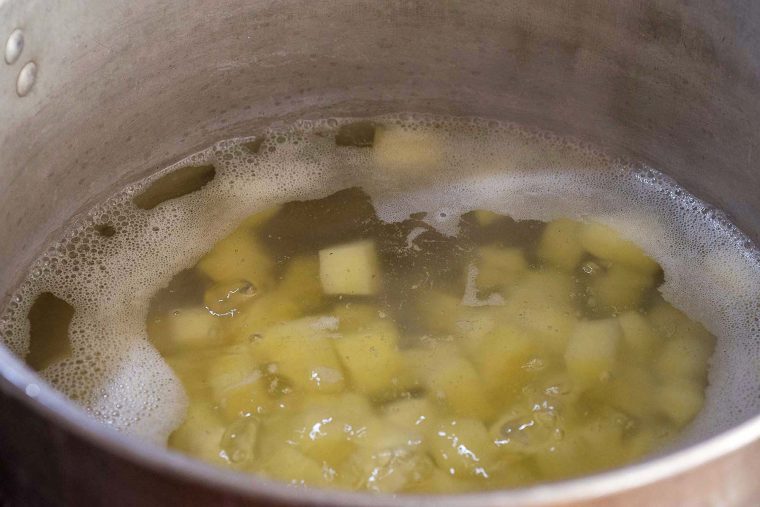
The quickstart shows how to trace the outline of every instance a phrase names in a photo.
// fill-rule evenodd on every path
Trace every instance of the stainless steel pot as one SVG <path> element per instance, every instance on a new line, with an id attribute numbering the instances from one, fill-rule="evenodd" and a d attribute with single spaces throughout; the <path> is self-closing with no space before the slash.
<path id="1" fill-rule="evenodd" d="M 0 42 L 10 37 L 0 75 L 0 294 L 8 295 L 34 254 L 72 215 L 108 192 L 215 140 L 253 132 L 274 122 L 306 117 L 366 115 L 405 110 L 474 115 L 512 120 L 569 134 L 661 168 L 694 193 L 727 211 L 754 240 L 760 239 L 760 26 L 760 4 L 752 0 L 632 1 L 386 1 L 234 0 L 100 1 L 0 0 Z M 38 380 L 24 364 L 0 346 L 0 499 L 12 505 L 278 505 L 760 505 L 760 415 L 746 413 L 746 422 L 688 449 L 639 465 L 601 475 L 521 490 L 452 497 L 381 497 L 290 489 L 256 478 L 225 473 L 118 434 L 95 423 Z"/>

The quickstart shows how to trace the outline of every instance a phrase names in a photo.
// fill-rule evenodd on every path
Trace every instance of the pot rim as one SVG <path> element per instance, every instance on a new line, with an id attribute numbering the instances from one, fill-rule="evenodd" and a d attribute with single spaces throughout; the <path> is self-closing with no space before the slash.
<path id="1" fill-rule="evenodd" d="M 4 346 L 0 344 L 0 377 L 10 382 L 9 394 L 31 407 L 34 411 L 87 441 L 131 462 L 180 478 L 227 490 L 248 498 L 264 498 L 301 505 L 377 506 L 386 505 L 402 506 L 429 505 L 458 507 L 503 505 L 507 503 L 530 505 L 588 500 L 639 487 L 671 477 L 726 455 L 760 438 L 760 415 L 756 415 L 735 427 L 685 448 L 647 461 L 588 476 L 522 488 L 447 495 L 382 495 L 310 488 L 307 495 L 300 489 L 255 475 L 221 469 L 159 446 L 138 437 L 122 433 L 98 421 L 49 385 Z"/>

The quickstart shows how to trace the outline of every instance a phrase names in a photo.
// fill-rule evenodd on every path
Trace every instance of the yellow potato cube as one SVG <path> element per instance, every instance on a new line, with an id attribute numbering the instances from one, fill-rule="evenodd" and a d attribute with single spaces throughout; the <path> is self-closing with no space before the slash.
<path id="1" fill-rule="evenodd" d="M 429 434 L 429 448 L 435 462 L 439 468 L 456 477 L 474 477 L 487 478 L 497 451 L 496 447 L 489 435 L 487 429 L 481 421 L 469 418 L 445 420 L 435 426 Z"/>
<path id="2" fill-rule="evenodd" d="M 401 399 L 390 403 L 383 407 L 383 413 L 386 419 L 395 425 L 405 429 L 416 430 L 425 430 L 437 421 L 439 414 L 439 408 L 427 397 L 419 398 Z"/>
<path id="3" fill-rule="evenodd" d="M 658 355 L 656 362 L 656 369 L 661 376 L 668 379 L 679 378 L 687 380 L 705 378 L 708 362 L 712 353 L 712 348 L 706 343 L 696 338 L 684 335 L 674 337 L 664 343 L 661 351 Z"/>
<path id="4" fill-rule="evenodd" d="M 204 304 L 209 311 L 216 315 L 228 317 L 234 315 L 240 307 L 257 295 L 257 289 L 249 282 L 242 280 L 236 280 L 234 281 L 217 283 L 207 289 L 204 294 Z"/>
<path id="5" fill-rule="evenodd" d="M 478 272 L 476 280 L 476 286 L 479 291 L 501 290 L 511 286 L 528 270 L 528 264 L 521 249 L 517 248 L 506 248 L 494 246 L 485 246 L 478 249 L 476 265 Z"/>
<path id="6" fill-rule="evenodd" d="M 439 345 L 431 349 L 406 350 L 405 354 L 417 377 L 421 380 L 422 384 L 430 390 L 431 396 L 445 403 L 455 415 L 474 417 L 485 419 L 493 415 L 495 408 L 492 402 L 488 397 L 483 383 L 477 371 L 470 361 L 466 359 L 456 347 Z"/>
<path id="7" fill-rule="evenodd" d="M 628 268 L 622 265 L 614 264 L 605 273 L 594 278 L 590 286 L 593 297 L 593 306 L 601 310 L 619 312 L 635 308 L 641 305 L 644 292 L 654 286 L 654 278 L 648 273 Z"/>
<path id="8" fill-rule="evenodd" d="M 646 254 L 643 250 L 633 243 L 620 237 L 616 231 L 604 225 L 596 223 L 589 223 L 582 227 L 580 233 L 580 242 L 587 251 L 597 257 L 614 263 L 618 263 L 629 268 L 649 274 L 653 274 L 659 271 L 659 265 Z"/>
<path id="9" fill-rule="evenodd" d="M 373 295 L 380 289 L 380 272 L 374 244 L 370 239 L 323 249 L 319 253 L 320 267 L 319 271 L 322 288 L 326 294 L 335 295 Z"/>
<path id="10" fill-rule="evenodd" d="M 572 378 L 581 386 L 590 386 L 603 381 L 610 376 L 615 366 L 618 344 L 622 336 L 622 332 L 616 319 L 606 319 L 594 321 L 583 321 L 578 323 L 570 336 L 564 356 L 567 369 Z"/>
<path id="11" fill-rule="evenodd" d="M 227 463 L 220 454 L 221 450 L 220 446 L 222 438 L 225 432 L 225 427 L 221 419 L 215 412 L 210 404 L 201 402 L 192 402 L 188 407 L 185 419 L 181 426 L 172 433 L 169 440 L 169 445 L 190 455 L 217 464 Z"/>
<path id="12" fill-rule="evenodd" d="M 324 316 L 322 317 L 307 317 L 272 326 L 263 331 L 258 339 L 252 343 L 254 357 L 260 362 L 273 363 L 276 373 L 287 378 L 295 388 L 311 392 L 333 393 L 342 391 L 345 387 L 345 380 L 343 370 L 333 347 L 334 333 L 337 329 L 337 318 Z"/>
<path id="13" fill-rule="evenodd" d="M 501 324 L 485 336 L 482 343 L 475 363 L 486 388 L 494 397 L 498 396 L 501 402 L 511 394 L 518 391 L 528 374 L 528 370 L 523 367 L 533 356 L 537 351 L 537 342 L 528 332 L 513 325 Z"/>
<path id="14" fill-rule="evenodd" d="M 658 388 L 658 382 L 648 367 L 639 367 L 622 363 L 617 366 L 609 383 L 597 385 L 595 391 L 602 401 L 617 409 L 636 417 L 649 417 L 657 413 L 657 404 L 654 394 Z"/>
<path id="15" fill-rule="evenodd" d="M 358 330 L 375 323 L 384 314 L 375 306 L 367 304 L 355 303 L 352 302 L 336 306 L 332 313 L 339 320 L 339 330 L 342 332 L 349 332 Z"/>
<path id="16" fill-rule="evenodd" d="M 376 129 L 372 153 L 374 160 L 380 167 L 401 175 L 409 174 L 413 176 L 425 171 L 435 168 L 441 159 L 442 141 L 432 134 L 420 131 L 409 130 L 398 127 L 385 127 Z"/>
<path id="17" fill-rule="evenodd" d="M 320 280 L 320 262 L 317 256 L 300 256 L 290 260 L 287 265 L 281 281 L 275 292 L 280 301 L 287 302 L 295 302 L 302 314 L 308 313 L 318 309 L 324 304 L 325 299 Z"/>
<path id="18" fill-rule="evenodd" d="M 161 352 L 166 353 L 217 346 L 225 343 L 225 337 L 221 330 L 221 319 L 213 315 L 206 308 L 189 307 L 176 310 L 150 322 L 148 326 L 149 335 L 152 339 L 154 344 Z"/>
<path id="19" fill-rule="evenodd" d="M 319 462 L 306 456 L 302 453 L 286 444 L 284 444 L 264 460 L 263 469 L 265 475 L 284 482 L 295 485 L 325 486 L 332 482 L 329 470 L 324 468 Z"/>
<path id="20" fill-rule="evenodd" d="M 242 352 L 223 354 L 216 358 L 209 368 L 207 377 L 211 390 L 213 399 L 218 402 L 222 413 L 228 420 L 247 415 L 268 413 L 273 407 L 275 400 L 270 394 L 269 385 L 271 381 L 248 353 Z"/>
<path id="21" fill-rule="evenodd" d="M 660 345 L 660 340 L 655 330 L 649 323 L 645 317 L 636 311 L 628 311 L 617 316 L 618 321 L 622 330 L 624 342 L 627 348 L 635 354 L 640 359 L 648 359 Z"/>
<path id="22" fill-rule="evenodd" d="M 464 308 L 461 304 L 461 297 L 456 297 L 450 294 L 439 291 L 424 291 L 415 299 L 415 309 L 418 317 L 423 325 L 432 332 L 444 334 L 457 334 L 459 330 L 457 324 L 463 312 Z"/>
<path id="23" fill-rule="evenodd" d="M 512 321 L 544 338 L 548 347 L 555 351 L 560 351 L 564 349 L 567 337 L 577 322 L 575 306 L 570 296 L 574 289 L 574 283 L 568 274 L 551 270 L 543 270 L 534 272 L 528 272 L 508 296 L 504 309 L 504 314 L 511 317 Z"/>
<path id="24" fill-rule="evenodd" d="M 274 261 L 255 237 L 249 226 L 245 224 L 239 227 L 228 236 L 219 241 L 198 263 L 195 267 L 215 282 L 221 282 L 235 280 L 244 280 L 251 283 L 258 290 L 265 290 L 271 287 L 273 283 L 272 274 L 274 266 Z"/>
<path id="25" fill-rule="evenodd" d="M 488 210 L 479 209 L 472 212 L 478 225 L 482 227 L 485 227 L 494 223 L 505 216 Z"/>
<path id="26" fill-rule="evenodd" d="M 704 389 L 697 382 L 686 380 L 672 380 L 660 388 L 656 394 L 662 412 L 677 425 L 682 426 L 691 421 L 701 409 L 704 401 Z"/>
<path id="27" fill-rule="evenodd" d="M 547 263 L 562 270 L 571 271 L 577 267 L 584 254 L 585 250 L 580 241 L 580 230 L 583 225 L 578 222 L 567 219 L 556 219 L 547 224 L 542 235 L 537 251 L 538 257 Z"/>
<path id="28" fill-rule="evenodd" d="M 373 395 L 392 390 L 398 385 L 398 377 L 404 365 L 402 357 L 398 349 L 398 334 L 394 325 L 390 322 L 378 320 L 373 323 L 335 339 L 334 344 L 340 360 L 348 374 L 353 389 L 362 393 Z"/>

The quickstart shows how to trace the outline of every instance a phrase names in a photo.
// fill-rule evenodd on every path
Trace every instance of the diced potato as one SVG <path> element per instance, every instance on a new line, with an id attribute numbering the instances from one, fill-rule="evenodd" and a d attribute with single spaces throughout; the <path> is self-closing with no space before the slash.
<path id="1" fill-rule="evenodd" d="M 191 455 L 216 464 L 222 464 L 226 462 L 220 454 L 220 445 L 225 428 L 221 419 L 214 411 L 210 404 L 202 402 L 192 402 L 188 407 L 184 423 L 171 434 L 169 441 L 169 445 Z"/>
<path id="2" fill-rule="evenodd" d="M 496 409 L 488 397 L 481 378 L 472 363 L 466 359 L 456 347 L 439 345 L 432 349 L 412 349 L 404 351 L 407 361 L 423 384 L 430 390 L 432 396 L 444 402 L 455 415 L 474 417 L 485 419 L 491 417 Z"/>
<path id="3" fill-rule="evenodd" d="M 368 325 L 374 324 L 383 314 L 376 306 L 368 304 L 354 303 L 341 304 L 335 307 L 332 313 L 339 321 L 339 330 L 342 332 L 349 332 L 361 329 Z"/>
<path id="4" fill-rule="evenodd" d="M 482 227 L 486 227 L 494 223 L 505 216 L 488 210 L 479 209 L 472 212 L 478 225 Z"/>
<path id="5" fill-rule="evenodd" d="M 495 445 L 489 436 L 487 429 L 481 421 L 469 418 L 463 418 L 444 421 L 435 426 L 429 435 L 429 448 L 438 467 L 456 477 L 477 477 L 486 478 L 497 450 Z"/>
<path id="6" fill-rule="evenodd" d="M 686 380 L 674 380 L 669 382 L 660 388 L 657 393 L 657 398 L 659 402 L 661 411 L 671 420 L 680 426 L 685 424 L 692 420 L 701 409 L 704 401 L 703 389 L 697 382 Z"/>
<path id="7" fill-rule="evenodd" d="M 259 429 L 259 424 L 258 420 L 252 417 L 244 417 L 238 419 L 228 426 L 221 440 L 220 447 L 226 458 L 234 465 L 238 467 L 244 466 L 250 464 L 256 457 L 255 452 Z"/>
<path id="8" fill-rule="evenodd" d="M 274 261 L 255 237 L 249 225 L 244 223 L 229 235 L 218 242 L 197 264 L 196 268 L 216 282 L 220 282 L 236 280 L 244 280 L 250 283 L 259 290 L 266 290 L 274 284 L 272 276 L 274 265 Z"/>
<path id="9" fill-rule="evenodd" d="M 337 328 L 337 320 L 333 317 L 306 317 L 267 328 L 253 344 L 253 354 L 258 362 L 273 363 L 276 367 L 276 372 L 289 380 L 295 388 L 311 392 L 333 393 L 342 391 L 345 387 L 344 373 L 333 346 L 334 338 L 333 333 Z"/>
<path id="10" fill-rule="evenodd" d="M 452 335 L 458 332 L 457 324 L 463 312 L 463 307 L 461 304 L 461 298 L 441 291 L 424 291 L 415 299 L 415 306 L 416 314 L 420 321 L 430 332 L 448 335 Z"/>
<path id="11" fill-rule="evenodd" d="M 411 486 L 407 492 L 414 493 L 426 493 L 435 492 L 439 494 L 449 494 L 462 493 L 472 491 L 476 491 L 483 488 L 483 484 L 477 478 L 464 478 L 454 477 L 448 472 L 436 467 L 432 471 L 429 476 L 418 483 Z"/>
<path id="12" fill-rule="evenodd" d="M 699 323 L 690 319 L 687 315 L 666 302 L 662 302 L 651 309 L 648 314 L 649 321 L 661 334 L 665 338 L 692 338 L 703 344 L 703 346 L 711 351 L 714 345 L 714 337 Z"/>
<path id="13" fill-rule="evenodd" d="M 646 368 L 628 365 L 618 365 L 610 382 L 602 386 L 597 386 L 598 390 L 603 396 L 603 401 L 616 408 L 637 417 L 649 417 L 657 412 L 657 404 L 654 394 L 660 388 L 652 372 Z"/>
<path id="14" fill-rule="evenodd" d="M 403 358 L 398 349 L 398 334 L 393 323 L 386 321 L 377 321 L 353 332 L 346 333 L 341 337 L 335 339 L 334 344 L 340 360 L 349 376 L 352 388 L 357 391 L 369 395 L 379 394 L 385 391 L 391 391 L 399 384 L 397 379 L 404 365 Z"/>
<path id="15" fill-rule="evenodd" d="M 501 460 L 505 459 L 505 452 L 514 455 L 539 453 L 545 448 L 554 444 L 558 437 L 563 434 L 564 429 L 560 425 L 556 412 L 552 410 L 533 410 L 537 407 L 518 404 L 507 409 L 489 428 L 489 435 L 500 451 Z"/>
<path id="16" fill-rule="evenodd" d="M 425 430 L 437 421 L 440 409 L 427 397 L 422 398 L 417 398 L 401 399 L 387 404 L 383 409 L 383 413 L 386 419 L 393 424 L 402 428 L 416 430 Z"/>
<path id="17" fill-rule="evenodd" d="M 207 289 L 204 295 L 204 303 L 207 309 L 217 315 L 228 316 L 233 316 L 238 310 L 243 305 L 257 295 L 257 289 L 249 282 L 242 280 L 236 280 L 234 281 L 217 283 Z"/>
<path id="18" fill-rule="evenodd" d="M 466 308 L 462 309 L 457 317 L 456 324 L 457 334 L 463 338 L 460 343 L 464 350 L 471 359 L 476 358 L 482 348 L 483 341 L 499 324 L 503 319 L 501 315 L 502 311 L 500 307 L 480 307 L 476 308 Z"/>
<path id="19" fill-rule="evenodd" d="M 283 301 L 295 301 L 302 313 L 311 312 L 321 307 L 325 301 L 324 295 L 320 281 L 320 262 L 317 256 L 300 256 L 290 260 L 287 265 L 281 281 L 276 290 L 277 296 Z"/>
<path id="20" fill-rule="evenodd" d="M 154 338 L 154 343 L 161 352 L 183 351 L 220 345 L 224 343 L 225 337 L 221 330 L 221 319 L 213 315 L 206 308 L 190 307 L 176 310 L 149 323 L 149 335 Z"/>
<path id="21" fill-rule="evenodd" d="M 615 318 L 593 321 L 583 321 L 578 323 L 570 336 L 564 358 L 569 374 L 579 385 L 590 386 L 602 381 L 611 374 L 615 366 L 618 344 L 622 334 L 620 326 Z"/>
<path id="22" fill-rule="evenodd" d="M 659 271 L 660 267 L 655 261 L 648 257 L 644 251 L 633 243 L 620 237 L 614 230 L 604 225 L 596 223 L 590 223 L 583 226 L 580 232 L 580 241 L 586 251 L 599 258 L 623 265 L 629 268 L 649 274 L 653 274 Z"/>
<path id="23" fill-rule="evenodd" d="M 561 440 L 531 455 L 533 460 L 542 480 L 555 480 L 560 478 L 564 478 L 581 475 L 590 469 L 589 461 L 585 459 L 578 459 L 579 456 L 586 456 L 586 445 L 582 438 L 571 433 Z"/>
<path id="24" fill-rule="evenodd" d="M 324 469 L 322 465 L 317 461 L 306 456 L 302 453 L 286 444 L 284 444 L 272 454 L 265 459 L 263 466 L 263 470 L 267 476 L 292 484 L 299 485 L 324 486 L 331 482 L 329 471 Z"/>
<path id="25" fill-rule="evenodd" d="M 275 400 L 269 394 L 269 382 L 262 370 L 249 354 L 244 352 L 238 352 L 221 355 L 209 366 L 207 377 L 211 388 L 213 399 L 218 403 L 223 414 L 229 420 L 245 415 L 265 413 L 272 409 Z"/>
<path id="26" fill-rule="evenodd" d="M 360 448 L 352 457 L 348 472 L 353 478 L 351 485 L 367 491 L 387 493 L 393 493 L 405 491 L 428 477 L 435 468 L 431 458 L 420 449 L 405 444 L 406 446 L 375 449 L 369 448 Z"/>
<path id="27" fill-rule="evenodd" d="M 524 366 L 537 350 L 537 344 L 533 337 L 526 331 L 515 326 L 505 324 L 501 324 L 485 336 L 475 362 L 486 389 L 495 396 L 502 400 L 514 392 L 518 392 L 528 373 Z"/>
<path id="28" fill-rule="evenodd" d="M 319 255 L 320 268 L 319 270 L 322 287 L 326 294 L 335 295 L 374 295 L 380 288 L 380 272 L 374 243 L 368 239 L 356 242 L 337 246 L 320 250 Z"/>
<path id="29" fill-rule="evenodd" d="M 440 162 L 442 146 L 440 140 L 429 133 L 405 129 L 398 127 L 383 127 L 376 130 L 372 153 L 375 161 L 379 166 L 400 175 L 409 174 L 413 176 L 434 168 Z"/>
<path id="30" fill-rule="evenodd" d="M 605 408 L 589 423 L 578 429 L 578 434 L 582 439 L 587 450 L 586 458 L 593 467 L 606 468 L 614 466 L 626 452 L 624 448 L 623 435 L 627 428 L 631 427 L 635 424 L 633 420 L 624 414 L 612 408 Z"/>
<path id="31" fill-rule="evenodd" d="M 696 338 L 687 336 L 676 336 L 665 342 L 656 360 L 656 370 L 663 378 L 699 379 L 705 376 L 709 359 L 713 350 L 705 343 Z"/>
<path id="32" fill-rule="evenodd" d="M 568 274 L 551 270 L 528 272 L 511 292 L 504 307 L 504 314 L 512 318 L 515 323 L 529 330 L 534 331 L 544 339 L 549 347 L 556 351 L 563 350 L 568 336 L 576 323 L 576 309 L 571 298 L 574 287 L 573 282 Z"/>
<path id="33" fill-rule="evenodd" d="M 545 262 L 557 268 L 568 271 L 572 271 L 577 267 L 585 252 L 580 240 L 581 223 L 567 219 L 556 219 L 547 224 L 542 235 L 537 251 L 538 256 Z"/>
<path id="34" fill-rule="evenodd" d="M 521 249 L 517 248 L 505 248 L 494 246 L 485 246 L 478 249 L 476 265 L 478 272 L 476 280 L 476 286 L 479 291 L 501 290 L 514 284 L 528 269 L 528 264 Z"/>
<path id="35" fill-rule="evenodd" d="M 614 264 L 604 274 L 594 277 L 590 286 L 593 297 L 593 306 L 601 310 L 619 312 L 631 309 L 640 306 L 645 291 L 654 286 L 654 278 L 648 273 L 628 268 L 622 265 Z"/>
<path id="36" fill-rule="evenodd" d="M 656 331 L 652 327 L 644 316 L 634 310 L 620 314 L 617 318 L 623 333 L 623 337 L 626 347 L 635 354 L 638 358 L 643 360 L 649 358 L 660 345 L 660 341 Z"/>

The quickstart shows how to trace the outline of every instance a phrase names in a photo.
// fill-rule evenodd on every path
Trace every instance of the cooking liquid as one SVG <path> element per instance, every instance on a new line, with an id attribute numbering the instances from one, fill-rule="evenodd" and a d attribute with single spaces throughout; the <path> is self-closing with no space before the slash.
<path id="1" fill-rule="evenodd" d="M 613 161 L 596 151 L 552 136 L 484 120 L 401 115 L 363 121 L 327 120 L 274 129 L 254 138 L 223 141 L 116 195 L 75 221 L 67 234 L 39 257 L 0 318 L 0 339 L 47 380 L 99 420 L 123 432 L 172 447 L 219 465 L 299 484 L 387 492 L 449 492 L 524 485 L 607 469 L 699 439 L 731 426 L 756 409 L 758 321 L 752 317 L 760 299 L 760 266 L 753 245 L 720 215 L 653 170 Z"/>
<path id="2" fill-rule="evenodd" d="M 253 215 L 203 257 L 195 267 L 178 275 L 153 301 L 148 319 L 149 335 L 183 383 L 190 400 L 187 419 L 169 438 L 170 446 L 222 466 L 265 475 L 296 484 L 385 492 L 451 492 L 519 486 L 597 471 L 636 460 L 666 442 L 694 417 L 702 405 L 713 336 L 661 298 L 656 288 L 663 276 L 659 265 L 608 227 L 560 219 L 549 223 L 517 220 L 480 209 L 462 215 L 456 236 L 446 236 L 425 222 L 425 213 L 414 213 L 403 222 L 381 222 L 367 194 L 354 187 L 317 200 L 291 202 Z"/>

